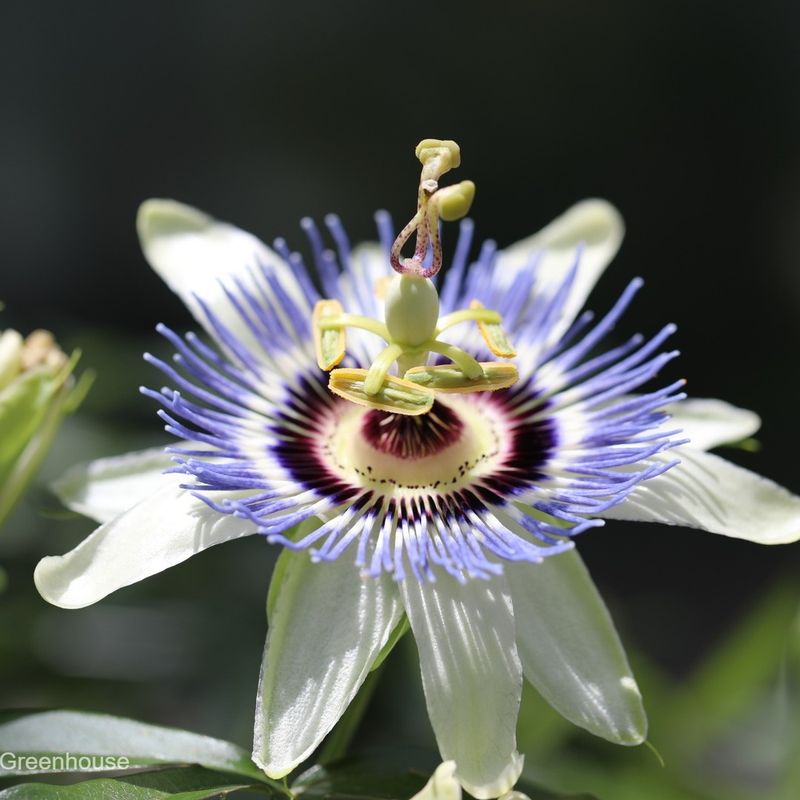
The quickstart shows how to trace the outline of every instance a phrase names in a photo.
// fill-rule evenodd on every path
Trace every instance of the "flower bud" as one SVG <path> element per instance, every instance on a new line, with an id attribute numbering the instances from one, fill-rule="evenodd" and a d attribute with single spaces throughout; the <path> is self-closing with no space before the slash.
<path id="1" fill-rule="evenodd" d="M 62 418 L 77 407 L 88 389 L 92 378 L 87 374 L 77 382 L 72 374 L 79 357 L 77 351 L 69 359 L 58 346 L 52 334 L 43 330 L 36 330 L 24 339 L 16 330 L 8 329 L 0 334 L 0 524 L 5 519 L 37 470 L 52 441 Z"/>

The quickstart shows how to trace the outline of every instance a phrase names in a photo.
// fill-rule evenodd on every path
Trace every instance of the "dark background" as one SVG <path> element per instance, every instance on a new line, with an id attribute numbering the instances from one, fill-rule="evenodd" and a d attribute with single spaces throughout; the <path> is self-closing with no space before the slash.
<path id="1" fill-rule="evenodd" d="M 42 478 L 51 478 L 75 460 L 156 444 L 163 439 L 152 405 L 138 395 L 137 385 L 159 380 L 138 356 L 155 347 L 154 324 L 189 325 L 188 313 L 144 264 L 132 224 L 138 204 L 148 196 L 176 197 L 271 240 L 280 234 L 300 248 L 299 217 L 339 212 L 354 241 L 373 236 L 372 212 L 385 206 L 403 223 L 413 209 L 418 168 L 412 148 L 423 137 L 456 138 L 463 150 L 458 178 L 475 179 L 477 233 L 505 245 L 530 234 L 584 196 L 604 196 L 620 207 L 629 228 L 623 249 L 591 300 L 602 311 L 636 273 L 647 283 L 627 317 L 628 328 L 652 332 L 672 319 L 683 355 L 668 377 L 686 376 L 694 396 L 717 396 L 760 412 L 764 420 L 760 453 L 729 452 L 728 457 L 799 491 L 797 410 L 798 312 L 800 296 L 800 12 L 793 2 L 431 2 L 4 2 L 0 8 L 0 295 L 6 304 L 1 327 L 50 327 L 67 347 L 82 346 L 85 365 L 99 371 L 96 387 L 79 415 L 67 424 Z M 247 742 L 264 628 L 263 602 L 274 553 L 257 539 L 229 544 L 82 612 L 59 611 L 39 600 L 29 576 L 38 557 L 67 550 L 91 529 L 87 520 L 55 520 L 56 501 L 40 485 L 0 536 L 0 556 L 10 583 L 0 603 L 1 704 L 79 706 L 188 726 Z M 800 572 L 799 548 L 766 548 L 691 531 L 616 523 L 588 534 L 580 546 L 629 644 L 667 671 L 683 675 L 776 578 Z M 418 693 L 409 658 L 407 685 Z"/>

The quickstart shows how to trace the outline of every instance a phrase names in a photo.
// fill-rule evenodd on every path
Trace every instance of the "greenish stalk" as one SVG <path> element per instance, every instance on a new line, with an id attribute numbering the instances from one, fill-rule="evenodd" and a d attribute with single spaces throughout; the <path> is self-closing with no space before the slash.
<path id="1" fill-rule="evenodd" d="M 477 360 L 468 353 L 453 345 L 444 342 L 432 341 L 425 344 L 431 351 L 445 356 L 455 363 L 468 379 L 476 379 L 483 375 L 483 369 Z"/>
<path id="2" fill-rule="evenodd" d="M 385 324 L 369 317 L 353 314 L 345 313 L 337 316 L 322 319 L 319 324 L 322 330 L 337 330 L 350 327 L 365 330 L 374 334 L 384 339 L 385 341 L 390 342 L 391 338 Z"/>
<path id="3" fill-rule="evenodd" d="M 375 358 L 370 367 L 364 382 L 364 392 L 368 395 L 376 395 L 380 390 L 388 373 L 390 368 L 394 362 L 402 353 L 402 348 L 396 344 L 390 344 Z"/>
<path id="4" fill-rule="evenodd" d="M 445 330 L 455 325 L 470 321 L 477 322 L 483 322 L 489 324 L 500 324 L 502 320 L 501 314 L 493 310 L 481 308 L 482 309 L 466 309 L 453 312 L 440 318 L 435 333 L 434 338 L 438 338 L 438 335 Z"/>
<path id="5" fill-rule="evenodd" d="M 418 366 L 425 366 L 428 356 L 428 351 L 426 350 L 418 353 L 414 352 L 407 352 L 403 354 L 397 359 L 398 371 L 398 376 L 402 378 L 408 370 Z"/>
<path id="6" fill-rule="evenodd" d="M 353 700 L 327 739 L 321 750 L 318 761 L 322 765 L 327 765 L 341 758 L 346 754 L 362 720 L 384 668 L 379 667 L 369 674 Z"/>

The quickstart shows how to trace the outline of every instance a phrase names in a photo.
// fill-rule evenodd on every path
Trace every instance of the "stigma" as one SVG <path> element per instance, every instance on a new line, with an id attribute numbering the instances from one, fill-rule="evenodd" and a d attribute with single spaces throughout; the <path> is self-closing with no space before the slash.
<path id="1" fill-rule="evenodd" d="M 476 188 L 471 180 L 441 188 L 438 181 L 447 171 L 460 165 L 460 148 L 451 140 L 424 139 L 414 151 L 422 166 L 417 198 L 417 211 L 392 244 L 388 262 L 396 273 L 383 288 L 384 320 L 348 313 L 337 300 L 324 299 L 317 302 L 313 312 L 312 325 L 318 368 L 330 372 L 329 391 L 355 404 L 390 413 L 415 416 L 430 413 L 438 394 L 493 391 L 511 386 L 519 379 L 515 364 L 499 361 L 478 361 L 474 355 L 440 337 L 455 324 L 474 323 L 490 354 L 506 360 L 516 356 L 499 314 L 473 301 L 468 308 L 441 317 L 438 293 L 433 281 L 443 262 L 439 222 L 458 220 L 468 213 Z M 383 339 L 386 345 L 367 368 L 338 368 L 347 355 L 346 329 L 361 329 Z M 417 235 L 414 254 L 407 258 L 400 254 L 413 233 Z M 445 363 L 428 364 L 432 356 Z"/>

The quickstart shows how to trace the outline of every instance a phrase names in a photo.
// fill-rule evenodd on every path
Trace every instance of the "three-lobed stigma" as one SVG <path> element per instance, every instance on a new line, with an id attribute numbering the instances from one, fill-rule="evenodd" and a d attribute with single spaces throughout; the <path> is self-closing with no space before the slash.
<path id="1" fill-rule="evenodd" d="M 442 257 L 439 222 L 459 219 L 468 213 L 476 187 L 470 180 L 439 189 L 438 180 L 444 173 L 460 165 L 460 149 L 452 140 L 424 139 L 414 151 L 422 166 L 416 214 L 400 233 L 391 248 L 390 261 L 396 273 L 385 288 L 385 321 L 347 313 L 337 300 L 319 300 L 314 310 L 312 324 L 318 367 L 330 373 L 329 388 L 334 393 L 354 403 L 383 411 L 408 415 L 426 414 L 432 408 L 437 393 L 489 391 L 510 387 L 518 380 L 518 374 L 515 365 L 501 362 L 480 362 L 464 350 L 442 340 L 440 334 L 455 325 L 474 322 L 492 355 L 507 359 L 516 356 L 499 314 L 473 301 L 469 307 L 440 317 L 438 292 L 430 279 L 441 269 Z M 346 355 L 346 328 L 365 330 L 383 339 L 386 345 L 368 368 L 336 368 Z M 417 236 L 414 256 L 403 259 L 401 250 L 414 231 Z M 450 364 L 428 366 L 428 360 L 431 353 L 444 357 Z M 396 364 L 397 375 L 390 374 Z"/>
<path id="2" fill-rule="evenodd" d="M 439 231 L 439 221 L 454 221 L 465 216 L 471 207 L 475 192 L 475 184 L 471 181 L 464 181 L 456 185 L 440 188 L 438 182 L 440 177 L 451 169 L 460 166 L 460 148 L 453 140 L 424 139 L 416 148 L 415 154 L 422 164 L 416 213 L 395 239 L 390 252 L 390 262 L 395 272 L 429 278 L 437 274 L 442 265 L 442 249 Z M 409 259 L 401 256 L 402 249 L 415 232 L 416 238 L 414 254 Z M 431 254 L 430 263 L 425 264 L 429 249 Z"/>

